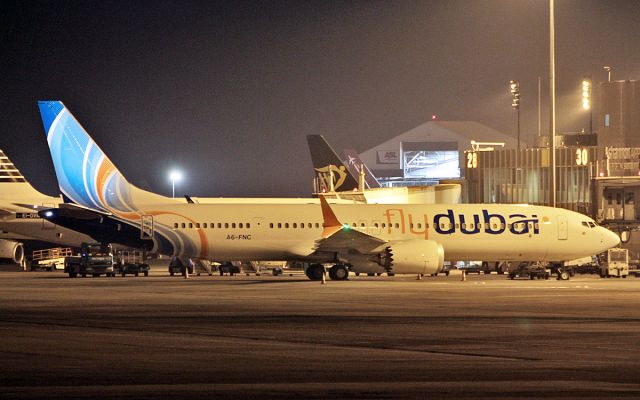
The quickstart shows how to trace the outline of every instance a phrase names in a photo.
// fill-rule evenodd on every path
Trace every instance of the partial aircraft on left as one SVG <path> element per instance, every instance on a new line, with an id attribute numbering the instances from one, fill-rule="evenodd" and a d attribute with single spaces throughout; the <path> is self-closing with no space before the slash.
<path id="1" fill-rule="evenodd" d="M 39 216 L 38 212 L 45 209 L 58 207 L 62 201 L 60 197 L 48 196 L 38 191 L 30 185 L 4 152 L 0 149 L 0 259 L 8 259 L 19 264 L 24 257 L 24 250 L 21 242 L 29 240 L 47 242 L 66 246 L 79 247 L 81 243 L 93 240 L 88 236 L 52 223 Z"/>

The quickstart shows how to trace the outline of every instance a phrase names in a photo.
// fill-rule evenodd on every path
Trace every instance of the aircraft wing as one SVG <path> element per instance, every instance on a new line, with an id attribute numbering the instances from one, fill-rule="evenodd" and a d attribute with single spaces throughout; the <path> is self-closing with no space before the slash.
<path id="1" fill-rule="evenodd" d="M 340 229 L 331 234 L 329 237 L 321 239 L 316 242 L 316 251 L 321 252 L 345 252 L 349 250 L 356 250 L 360 253 L 364 254 L 371 253 L 387 242 L 386 241 L 348 227 L 340 227 Z"/>
<path id="2" fill-rule="evenodd" d="M 363 254 L 374 252 L 387 242 L 387 241 L 357 230 L 348 225 L 341 225 L 324 196 L 320 196 L 320 200 L 323 214 L 323 225 L 324 229 L 322 239 L 316 241 L 316 252 L 347 252 L 350 250 L 355 250 Z"/>

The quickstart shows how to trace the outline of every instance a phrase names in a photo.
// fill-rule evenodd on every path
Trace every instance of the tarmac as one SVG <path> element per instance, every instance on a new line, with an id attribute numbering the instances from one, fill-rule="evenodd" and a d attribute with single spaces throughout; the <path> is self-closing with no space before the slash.
<path id="1" fill-rule="evenodd" d="M 604 279 L 594 276 L 577 276 L 570 280 L 509 280 L 504 276 L 469 275 L 464 283 L 456 270 L 449 276 L 426 277 L 418 281 L 415 276 L 353 277 L 348 281 L 311 282 L 300 274 L 280 276 L 213 276 L 169 277 L 165 270 L 152 270 L 150 277 L 70 278 L 60 272 L 0 272 L 0 398 L 15 399 L 140 399 L 191 399 L 230 398 L 299 399 L 498 398 L 563 399 L 640 398 L 640 278 Z"/>

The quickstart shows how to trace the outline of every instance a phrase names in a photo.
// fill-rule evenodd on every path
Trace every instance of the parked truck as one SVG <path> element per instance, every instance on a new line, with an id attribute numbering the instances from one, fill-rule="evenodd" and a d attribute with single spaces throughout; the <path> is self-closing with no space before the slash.
<path id="1" fill-rule="evenodd" d="M 82 243 L 80 255 L 74 256 L 67 256 L 64 260 L 64 272 L 73 278 L 79 276 L 85 277 L 89 275 L 97 277 L 103 274 L 107 276 L 114 276 L 114 261 L 113 250 L 110 244 L 92 243 Z"/>
<path id="2" fill-rule="evenodd" d="M 615 277 L 619 277 L 626 278 L 629 274 L 629 262 L 628 249 L 618 248 L 612 248 L 607 251 L 606 258 L 600 265 L 600 275 L 602 278 Z"/>

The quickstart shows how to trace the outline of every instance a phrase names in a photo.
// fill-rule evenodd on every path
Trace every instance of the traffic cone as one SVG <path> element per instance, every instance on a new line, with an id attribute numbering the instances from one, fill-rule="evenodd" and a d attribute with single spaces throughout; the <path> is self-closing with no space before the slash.
<path id="1" fill-rule="evenodd" d="M 420 274 L 417 275 L 417 280 L 421 280 L 422 279 L 422 275 Z"/>
<path id="2" fill-rule="evenodd" d="M 462 270 L 462 274 L 461 281 L 466 281 L 466 270 Z"/>
<path id="3" fill-rule="evenodd" d="M 321 284 L 324 285 L 326 285 L 326 279 L 325 274 L 326 276 L 326 272 L 323 268 L 322 279 Z"/>

